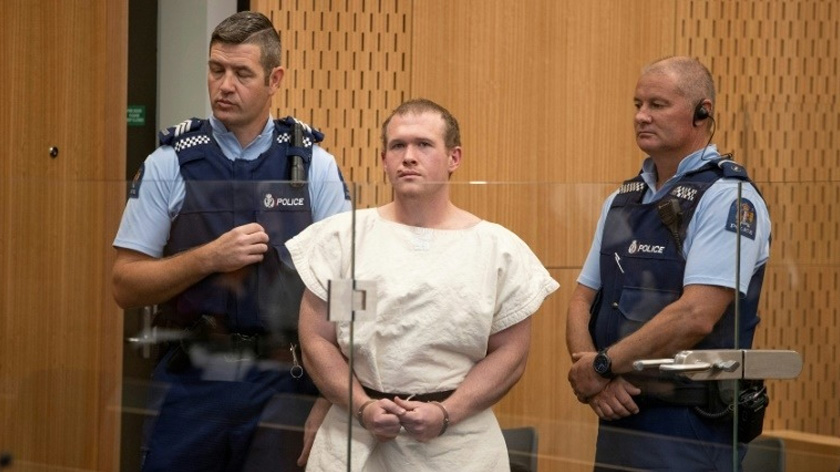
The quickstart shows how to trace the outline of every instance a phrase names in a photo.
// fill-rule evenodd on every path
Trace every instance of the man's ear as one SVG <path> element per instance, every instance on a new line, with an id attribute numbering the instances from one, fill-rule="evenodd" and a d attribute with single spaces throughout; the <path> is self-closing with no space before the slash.
<path id="1" fill-rule="evenodd" d="M 275 93 L 279 88 L 285 73 L 285 69 L 281 66 L 273 68 L 269 77 L 268 85 L 270 89 L 271 94 Z"/>
<path id="2" fill-rule="evenodd" d="M 449 150 L 449 164 L 448 166 L 450 174 L 452 173 L 460 166 L 462 158 L 462 149 L 459 145 Z"/>

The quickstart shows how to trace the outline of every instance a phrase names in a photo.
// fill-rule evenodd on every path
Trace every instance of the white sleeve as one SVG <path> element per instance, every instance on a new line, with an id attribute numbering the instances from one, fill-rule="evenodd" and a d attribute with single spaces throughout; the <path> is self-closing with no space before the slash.
<path id="1" fill-rule="evenodd" d="M 525 242 L 514 233 L 499 225 L 494 225 L 501 233 L 498 239 L 499 245 L 495 252 L 500 259 L 496 269 L 499 279 L 497 283 L 497 302 L 490 333 L 496 333 L 525 319 L 537 311 L 547 296 L 559 288 L 559 283 L 553 279 L 544 265 Z"/>
<path id="2" fill-rule="evenodd" d="M 345 272 L 350 270 L 344 253 L 349 246 L 351 228 L 349 215 L 342 215 L 322 221 L 314 223 L 285 243 L 297 271 L 305 285 L 312 293 L 323 300 L 327 300 L 328 280 L 341 278 Z"/>

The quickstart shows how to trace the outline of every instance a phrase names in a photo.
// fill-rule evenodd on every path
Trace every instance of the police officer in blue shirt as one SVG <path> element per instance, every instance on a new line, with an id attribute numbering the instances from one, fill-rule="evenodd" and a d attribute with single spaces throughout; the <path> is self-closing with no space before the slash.
<path id="1" fill-rule="evenodd" d="M 213 114 L 207 120 L 193 118 L 160 133 L 161 146 L 148 157 L 135 176 L 114 245 L 118 253 L 113 270 L 113 292 L 120 307 L 158 306 L 155 324 L 183 334 L 183 339 L 167 344 L 152 375 L 155 384 L 164 386 L 157 416 L 146 422 L 143 471 L 184 471 L 293 470 L 303 444 L 300 432 L 283 433 L 291 423 L 303 423 L 291 399 L 318 393 L 298 361 L 296 324 L 303 287 L 283 243 L 313 222 L 350 209 L 349 196 L 334 158 L 317 144 L 324 135 L 293 117 L 276 120 L 270 114 L 271 101 L 283 78 L 280 37 L 268 18 L 256 12 L 239 12 L 221 22 L 213 32 L 209 47 L 208 88 Z M 280 428 L 257 428 L 270 409 Z"/>
<path id="2" fill-rule="evenodd" d="M 720 387 L 714 382 L 693 382 L 655 372 L 633 372 L 634 360 L 672 357 L 681 350 L 727 348 L 749 348 L 758 322 L 757 304 L 769 251 L 770 222 L 765 202 L 741 166 L 719 153 L 712 141 L 715 96 L 713 80 L 707 68 L 691 57 L 670 57 L 652 63 L 643 70 L 634 92 L 636 143 L 647 155 L 639 175 L 625 183 L 604 202 L 592 245 L 570 302 L 567 320 L 567 346 L 574 362 L 567 376 L 579 401 L 587 403 L 600 418 L 595 469 L 709 471 L 732 470 L 732 418 L 717 414 L 728 405 L 722 403 Z M 740 299 L 739 332 L 735 333 L 734 295 L 737 279 Z M 740 278 L 736 277 L 735 260 L 740 243 Z"/>

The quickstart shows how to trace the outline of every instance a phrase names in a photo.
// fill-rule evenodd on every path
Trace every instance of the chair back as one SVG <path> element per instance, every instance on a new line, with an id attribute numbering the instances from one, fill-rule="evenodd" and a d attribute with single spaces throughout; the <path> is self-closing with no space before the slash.
<path id="1" fill-rule="evenodd" d="M 778 438 L 763 436 L 759 436 L 748 444 L 746 454 L 742 464 L 743 468 L 743 472 L 785 472 L 785 456 L 784 441 Z"/>
<path id="2" fill-rule="evenodd" d="M 511 468 L 511 472 L 536 472 L 538 461 L 538 434 L 535 427 L 529 426 L 525 427 L 511 428 L 501 429 L 507 446 Z"/>

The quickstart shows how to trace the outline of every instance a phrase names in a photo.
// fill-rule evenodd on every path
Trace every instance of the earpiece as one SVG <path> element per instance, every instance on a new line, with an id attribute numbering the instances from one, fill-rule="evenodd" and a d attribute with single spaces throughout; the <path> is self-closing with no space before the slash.
<path id="1" fill-rule="evenodd" d="M 709 110 L 703 106 L 703 101 L 699 102 L 695 109 L 693 119 L 693 125 L 696 126 L 698 121 L 702 121 L 708 119 L 710 116 Z"/>

